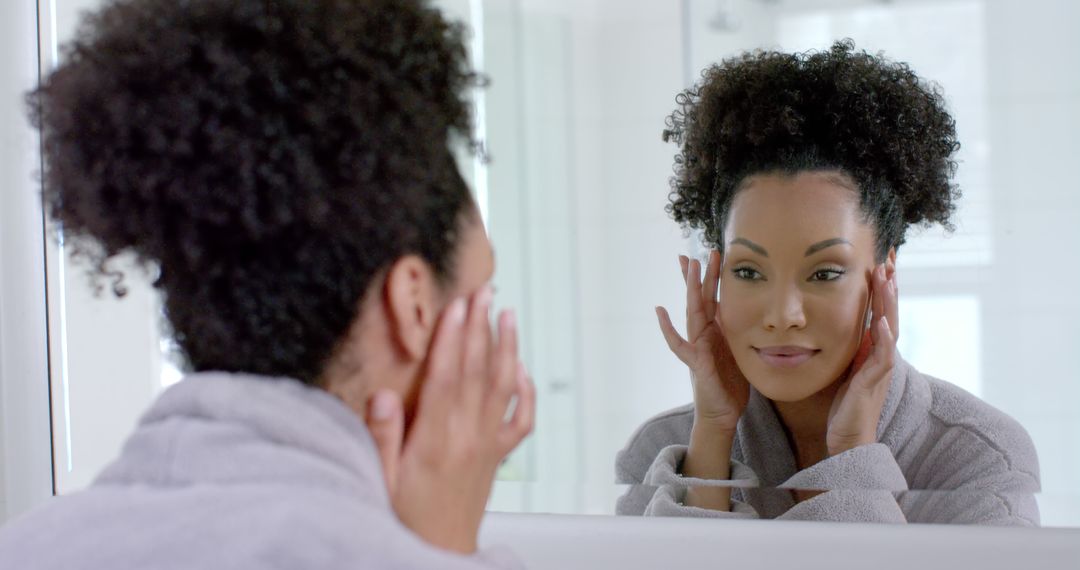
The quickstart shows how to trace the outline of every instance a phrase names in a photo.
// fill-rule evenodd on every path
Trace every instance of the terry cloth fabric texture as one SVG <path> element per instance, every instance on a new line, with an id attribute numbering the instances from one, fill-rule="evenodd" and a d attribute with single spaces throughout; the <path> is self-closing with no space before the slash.
<path id="1" fill-rule="evenodd" d="M 0 568 L 150 570 L 205 568 L 250 569 L 343 569 L 368 568 L 472 570 L 519 567 L 516 559 L 500 549 L 464 556 L 432 547 L 400 523 L 391 509 L 375 445 L 361 418 L 333 395 L 293 380 L 218 373 L 192 375 L 164 392 L 142 418 L 120 455 L 87 490 L 61 498 L 0 528 Z"/>
<path id="2" fill-rule="evenodd" d="M 693 423 L 693 406 L 688 405 L 659 414 L 642 425 L 616 457 L 616 482 L 633 486 L 617 501 L 617 514 L 640 515 L 777 518 L 805 520 L 902 522 L 1038 526 L 1040 517 L 1033 493 L 1039 492 L 1039 472 L 1036 451 L 1026 431 L 1015 420 L 963 390 L 941 380 L 920 373 L 903 360 L 897 361 L 878 427 L 878 442 L 841 453 L 800 471 L 786 435 L 770 401 L 753 389 L 733 442 L 731 480 L 719 481 L 681 477 L 680 470 Z M 682 504 L 687 486 L 732 486 L 732 513 L 690 507 Z M 798 504 L 787 489 L 807 489 L 828 491 Z"/>

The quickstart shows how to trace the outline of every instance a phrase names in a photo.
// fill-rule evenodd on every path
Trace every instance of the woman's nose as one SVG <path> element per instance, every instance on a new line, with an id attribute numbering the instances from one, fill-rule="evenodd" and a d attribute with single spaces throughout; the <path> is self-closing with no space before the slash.
<path id="1" fill-rule="evenodd" d="M 787 287 L 778 289 L 769 301 L 769 305 L 765 313 L 764 325 L 767 330 L 777 330 L 800 329 L 806 327 L 806 319 L 803 304 L 802 294 L 797 287 Z"/>

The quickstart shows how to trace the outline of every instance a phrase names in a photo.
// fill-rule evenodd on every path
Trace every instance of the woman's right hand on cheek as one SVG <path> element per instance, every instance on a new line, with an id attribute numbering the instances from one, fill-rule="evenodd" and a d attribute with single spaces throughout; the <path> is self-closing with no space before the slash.
<path id="1" fill-rule="evenodd" d="M 662 306 L 656 308 L 661 330 L 670 349 L 689 368 L 693 387 L 695 410 L 695 428 L 733 434 L 749 399 L 749 385 L 737 366 L 722 332 L 719 322 L 719 305 L 717 294 L 722 261 L 719 253 L 714 251 L 710 255 L 703 286 L 701 274 L 701 262 L 683 256 L 679 258 L 687 294 L 686 309 L 687 337 L 683 338 L 675 329 L 667 312 Z"/>
<path id="2" fill-rule="evenodd" d="M 416 415 L 405 438 L 404 415 L 399 395 L 389 390 L 380 390 L 370 398 L 367 422 L 378 447 L 392 506 L 402 523 L 432 545 L 466 554 L 475 552 L 478 530 L 499 464 L 532 430 L 535 406 L 535 390 L 518 356 L 517 331 L 513 313 L 503 311 L 498 320 L 498 339 L 493 338 L 488 317 L 492 294 L 486 289 L 473 296 L 468 308 L 464 299 L 455 300 L 442 315 L 430 349 Z M 516 396 L 513 414 L 507 419 L 508 409 Z"/>

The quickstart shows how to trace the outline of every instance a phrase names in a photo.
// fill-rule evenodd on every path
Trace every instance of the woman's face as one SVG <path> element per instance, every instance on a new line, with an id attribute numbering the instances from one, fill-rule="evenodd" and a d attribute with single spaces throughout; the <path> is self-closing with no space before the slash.
<path id="1" fill-rule="evenodd" d="M 454 266 L 452 270 L 455 280 L 447 289 L 446 303 L 456 298 L 471 295 L 491 280 L 494 270 L 494 260 L 493 249 L 478 211 L 472 205 L 472 211 L 465 213 L 457 248 L 454 254 Z"/>
<path id="2" fill-rule="evenodd" d="M 737 364 L 750 383 L 768 399 L 785 402 L 800 401 L 824 389 L 844 374 L 859 346 L 869 304 L 870 278 L 874 266 L 875 230 L 863 220 L 853 182 L 838 173 L 806 172 L 792 176 L 767 174 L 748 177 L 733 202 L 723 237 L 725 250 L 720 285 L 720 322 Z"/>

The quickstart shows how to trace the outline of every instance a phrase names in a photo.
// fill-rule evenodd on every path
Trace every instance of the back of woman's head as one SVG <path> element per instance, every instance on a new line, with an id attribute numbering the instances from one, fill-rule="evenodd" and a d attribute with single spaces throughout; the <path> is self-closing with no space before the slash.
<path id="1" fill-rule="evenodd" d="M 417 0 L 116 0 L 86 19 L 64 53 L 64 62 L 30 98 L 33 119 L 43 130 L 45 158 L 45 199 L 50 212 L 68 235 L 92 238 L 81 247 L 103 274 L 110 257 L 126 251 L 159 268 L 157 280 L 176 339 L 194 369 L 238 371 L 315 381 L 356 316 L 361 299 L 382 270 L 404 254 L 417 254 L 430 263 L 439 277 L 449 280 L 460 222 L 471 213 L 471 199 L 447 147 L 452 137 L 468 138 L 470 115 L 464 91 L 475 79 L 467 66 L 462 30 Z"/>
<path id="2" fill-rule="evenodd" d="M 767 51 L 750 52 L 706 69 L 700 82 L 677 97 L 679 107 L 670 117 L 663 137 L 681 145 L 676 161 L 668 212 L 685 227 L 704 230 L 704 241 L 722 252 L 723 229 L 732 201 L 747 177 L 763 173 L 795 174 L 801 171 L 841 171 L 858 187 L 861 210 L 877 232 L 877 258 L 882 259 L 890 248 L 901 245 L 909 225 L 939 223 L 947 227 L 959 192 L 950 181 L 956 166 L 952 156 L 959 147 L 954 125 L 939 91 L 921 81 L 907 65 L 855 50 L 851 41 L 840 41 L 826 51 L 795 54 Z"/>

